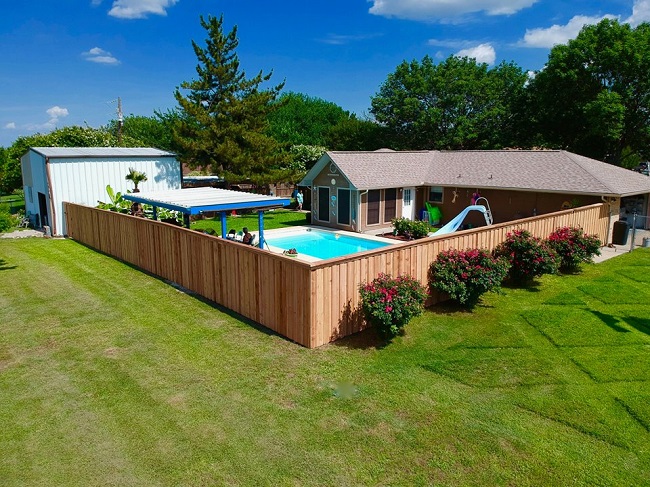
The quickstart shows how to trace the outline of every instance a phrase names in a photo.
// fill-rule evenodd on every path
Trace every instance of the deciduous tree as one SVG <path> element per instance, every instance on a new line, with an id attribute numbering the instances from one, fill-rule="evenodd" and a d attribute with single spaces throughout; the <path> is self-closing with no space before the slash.
<path id="1" fill-rule="evenodd" d="M 493 149 L 515 144 L 516 108 L 523 95 L 527 78 L 523 70 L 514 64 L 503 63 L 493 68 L 469 58 L 461 58 L 452 56 L 437 65 L 430 56 L 425 56 L 422 61 L 403 62 L 388 77 L 371 101 L 371 112 L 379 123 L 385 124 L 397 149 Z"/>
<path id="2" fill-rule="evenodd" d="M 650 155 L 650 24 L 645 23 L 633 28 L 626 24 L 621 24 L 615 20 L 606 19 L 597 24 L 584 27 L 577 37 L 566 44 L 555 46 L 551 51 L 545 68 L 537 74 L 530 87 L 532 101 L 531 110 L 533 114 L 538 143 L 553 147 L 564 148 L 591 157 L 627 167 L 633 163 L 626 161 L 628 154 L 632 161 L 639 159 L 634 155 L 639 154 L 646 158 Z"/>

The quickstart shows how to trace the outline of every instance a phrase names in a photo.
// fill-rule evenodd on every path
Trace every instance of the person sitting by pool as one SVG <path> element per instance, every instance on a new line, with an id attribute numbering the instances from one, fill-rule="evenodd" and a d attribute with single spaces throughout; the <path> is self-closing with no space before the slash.
<path id="1" fill-rule="evenodd" d="M 253 236 L 249 231 L 247 227 L 244 227 L 243 230 L 243 236 L 242 243 L 249 245 L 252 243 Z"/>
<path id="2" fill-rule="evenodd" d="M 226 238 L 231 240 L 235 240 L 236 236 L 236 232 L 235 229 L 231 229 L 228 234 Z"/>

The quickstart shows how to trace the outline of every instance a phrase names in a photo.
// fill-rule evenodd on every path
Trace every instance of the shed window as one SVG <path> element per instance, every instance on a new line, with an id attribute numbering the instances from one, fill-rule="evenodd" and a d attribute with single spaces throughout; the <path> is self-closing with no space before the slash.
<path id="1" fill-rule="evenodd" d="M 396 216 L 396 206 L 397 190 L 394 188 L 390 189 L 386 189 L 384 192 L 385 199 L 384 212 L 384 222 L 391 222 Z"/>
<path id="2" fill-rule="evenodd" d="M 371 190 L 367 192 L 368 196 L 367 211 L 367 224 L 378 224 L 380 219 L 380 190 Z"/>
<path id="3" fill-rule="evenodd" d="M 439 203 L 443 203 L 443 187 L 434 186 L 430 187 L 430 188 L 428 201 L 433 202 Z"/>
<path id="4" fill-rule="evenodd" d="M 318 187 L 318 220 L 322 221 L 329 222 L 329 193 L 330 195 L 329 187 Z"/>
<path id="5" fill-rule="evenodd" d="M 350 189 L 338 189 L 338 224 L 349 225 L 350 223 Z"/>

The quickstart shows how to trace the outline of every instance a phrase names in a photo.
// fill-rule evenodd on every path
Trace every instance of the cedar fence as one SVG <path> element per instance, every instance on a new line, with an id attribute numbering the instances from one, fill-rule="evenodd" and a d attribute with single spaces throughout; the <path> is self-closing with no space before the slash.
<path id="1" fill-rule="evenodd" d="M 381 271 L 394 276 L 408 274 L 426 284 L 429 265 L 441 251 L 451 249 L 483 248 L 492 249 L 506 238 L 506 234 L 516 229 L 525 229 L 542 239 L 560 226 L 581 226 L 587 233 L 595 234 L 604 242 L 608 233 L 609 223 L 608 206 L 602 203 L 485 227 L 461 231 L 438 237 L 427 238 L 315 263 L 309 263 L 165 223 L 65 202 L 68 236 L 86 245 L 172 282 L 255 321 L 304 346 L 314 348 L 362 330 L 365 325 L 359 309 L 359 285 L 374 279 Z"/>

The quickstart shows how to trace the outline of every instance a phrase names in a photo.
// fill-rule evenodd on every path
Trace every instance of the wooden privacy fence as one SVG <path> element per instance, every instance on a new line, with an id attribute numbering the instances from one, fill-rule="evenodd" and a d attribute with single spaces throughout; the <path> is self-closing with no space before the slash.
<path id="1" fill-rule="evenodd" d="M 423 239 L 311 264 L 187 229 L 151 220 L 74 204 L 65 203 L 68 236 L 93 248 L 168 280 L 257 322 L 286 337 L 307 347 L 316 347 L 362 330 L 364 324 L 359 308 L 359 285 L 374 279 L 381 271 L 394 276 L 408 274 L 427 284 L 428 266 L 442 250 L 476 248 L 494 249 L 514 229 L 524 229 L 543 239 L 557 228 L 564 226 L 579 226 L 604 241 L 609 227 L 608 206 L 603 203 L 441 236 Z"/>

